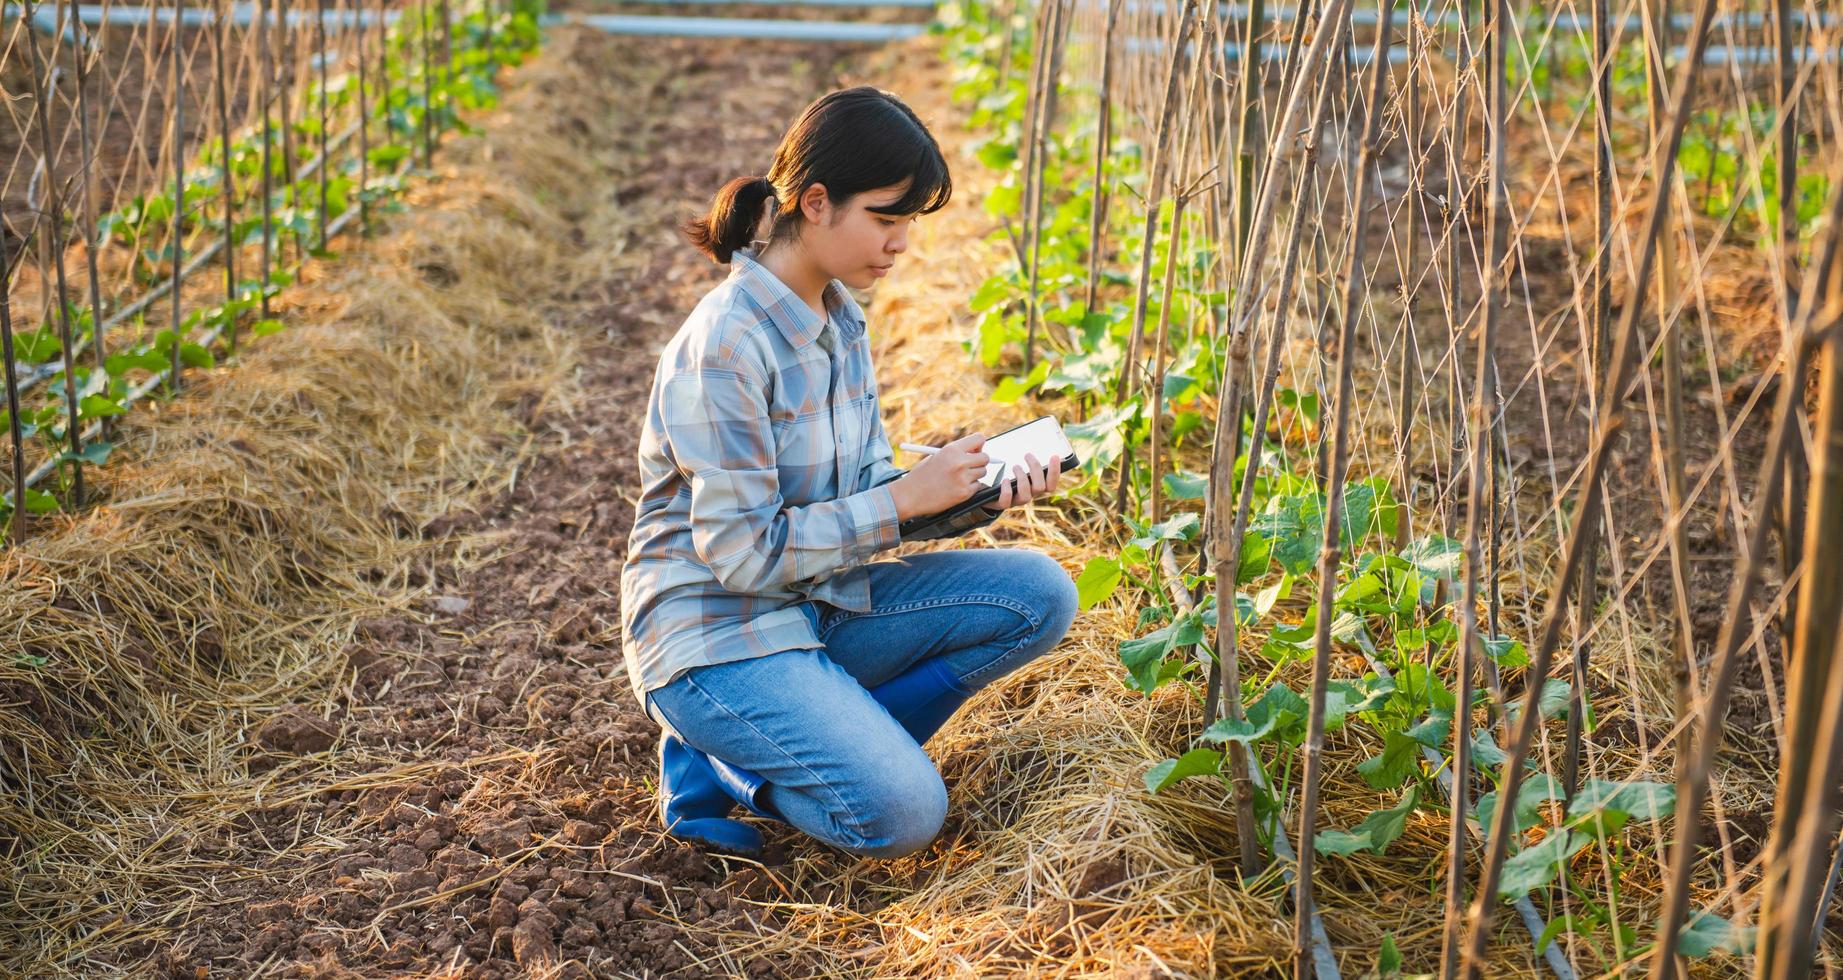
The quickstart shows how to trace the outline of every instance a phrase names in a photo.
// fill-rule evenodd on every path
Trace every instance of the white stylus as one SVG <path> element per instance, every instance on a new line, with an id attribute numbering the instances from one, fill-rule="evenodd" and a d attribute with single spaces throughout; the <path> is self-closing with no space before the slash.
<path id="1" fill-rule="evenodd" d="M 940 448 L 906 442 L 901 442 L 898 448 L 923 455 L 933 455 L 941 452 Z M 999 466 L 1001 474 L 1005 464 L 1000 460 L 992 459 L 988 461 L 988 466 L 995 465 Z"/>

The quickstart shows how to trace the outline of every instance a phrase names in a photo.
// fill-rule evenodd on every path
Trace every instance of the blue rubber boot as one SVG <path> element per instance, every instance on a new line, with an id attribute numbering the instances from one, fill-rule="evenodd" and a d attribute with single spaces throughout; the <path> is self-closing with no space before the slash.
<path id="1" fill-rule="evenodd" d="M 938 658 L 931 658 L 868 691 L 919 744 L 925 743 L 974 692 L 962 684 Z M 783 819 L 767 796 L 768 783 L 761 774 L 717 758 L 705 756 L 718 784 L 730 798 L 758 816 L 779 820 Z"/>
<path id="2" fill-rule="evenodd" d="M 919 744 L 924 744 L 975 691 L 960 682 L 939 657 L 925 660 L 868 691 L 872 697 L 886 709 Z"/>
<path id="3" fill-rule="evenodd" d="M 727 818 L 734 806 L 730 792 L 722 785 L 709 757 L 669 732 L 663 735 L 660 744 L 660 784 L 661 816 L 668 835 L 696 841 L 718 850 L 758 858 L 763 852 L 763 837 L 757 829 L 741 821 Z"/>

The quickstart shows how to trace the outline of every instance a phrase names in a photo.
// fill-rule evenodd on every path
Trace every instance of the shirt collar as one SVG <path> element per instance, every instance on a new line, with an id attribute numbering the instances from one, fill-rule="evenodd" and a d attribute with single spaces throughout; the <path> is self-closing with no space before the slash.
<path id="1" fill-rule="evenodd" d="M 829 318 L 821 318 L 783 282 L 757 260 L 755 246 L 732 252 L 730 277 L 739 281 L 743 290 L 761 306 L 794 349 L 801 349 L 817 340 L 828 321 L 837 323 L 841 340 L 848 344 L 865 332 L 865 319 L 862 310 L 841 282 L 835 279 L 828 281 L 823 293 L 823 302 L 830 314 Z"/>

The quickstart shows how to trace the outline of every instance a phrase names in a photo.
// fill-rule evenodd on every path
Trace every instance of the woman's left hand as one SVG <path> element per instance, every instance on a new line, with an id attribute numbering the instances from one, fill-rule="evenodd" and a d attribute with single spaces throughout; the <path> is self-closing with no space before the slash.
<path id="1" fill-rule="evenodd" d="M 1058 482 L 1061 464 L 1060 458 L 1053 459 L 1046 465 L 1040 464 L 1034 454 L 1025 454 L 1025 465 L 1012 466 L 1013 480 L 1004 481 L 997 499 L 984 505 L 985 509 L 993 513 L 1001 512 L 1013 505 L 1022 504 L 1054 492 Z"/>

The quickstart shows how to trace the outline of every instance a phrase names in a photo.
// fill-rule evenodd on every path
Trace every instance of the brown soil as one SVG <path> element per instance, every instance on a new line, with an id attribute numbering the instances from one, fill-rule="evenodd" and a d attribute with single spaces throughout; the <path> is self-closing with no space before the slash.
<path id="1" fill-rule="evenodd" d="M 799 963 L 733 957 L 703 962 L 703 932 L 773 928 L 750 904 L 767 896 L 788 838 L 771 834 L 769 869 L 712 856 L 662 835 L 655 816 L 656 727 L 635 704 L 622 666 L 615 590 L 631 518 L 637 431 L 658 347 L 721 273 L 675 237 L 670 219 L 699 207 L 725 178 L 763 170 L 785 120 L 834 82 L 850 48 L 643 41 L 592 36 L 571 50 L 594 60 L 648 105 L 625 134 L 611 193 L 648 215 L 570 325 L 583 343 L 579 397 L 568 404 L 526 406 L 527 423 L 544 440 L 540 459 L 489 505 L 424 529 L 430 536 L 490 534 L 494 555 L 472 566 L 440 561 L 428 573 L 437 586 L 423 611 L 368 620 L 348 657 L 356 669 L 348 701 L 336 718 L 284 714 L 254 733 L 259 766 L 329 746 L 347 755 L 351 774 L 327 791 L 246 814 L 194 856 L 238 872 L 209 881 L 210 911 L 130 950 L 122 962 L 166 976 L 453 974 L 494 978 L 555 969 L 562 975 L 798 975 Z"/>

